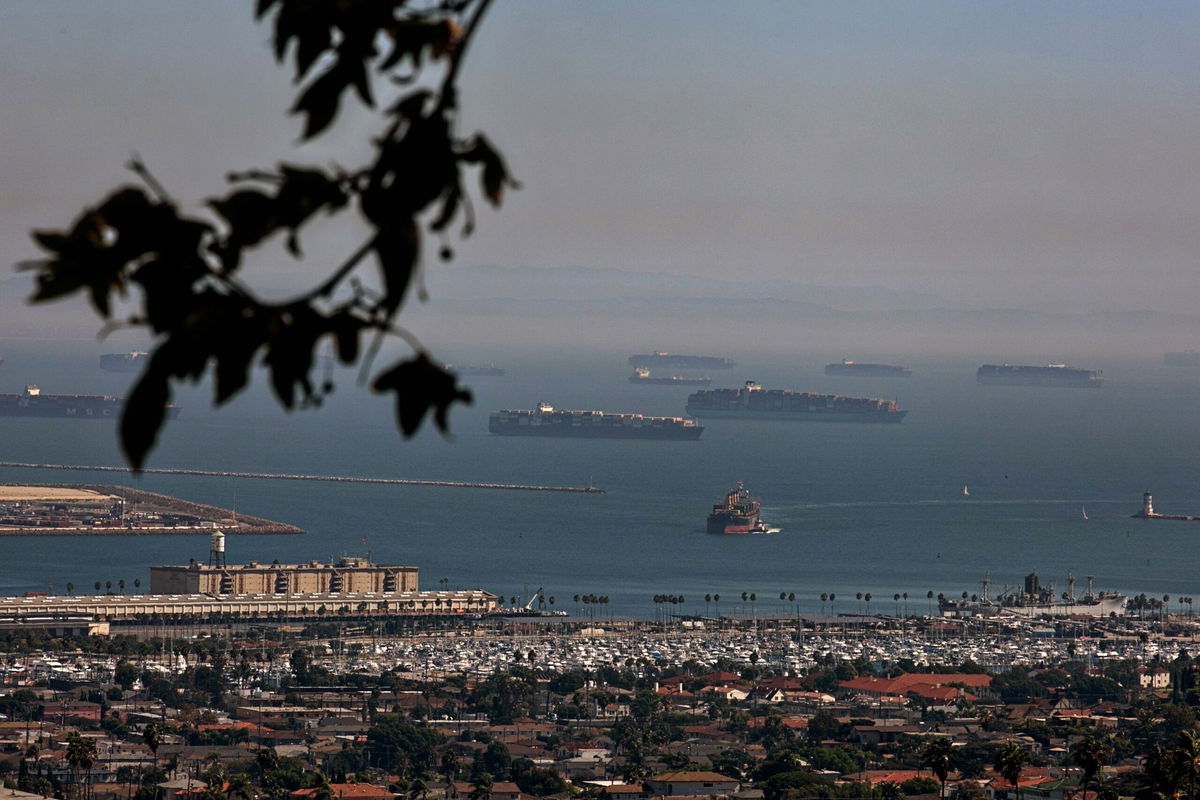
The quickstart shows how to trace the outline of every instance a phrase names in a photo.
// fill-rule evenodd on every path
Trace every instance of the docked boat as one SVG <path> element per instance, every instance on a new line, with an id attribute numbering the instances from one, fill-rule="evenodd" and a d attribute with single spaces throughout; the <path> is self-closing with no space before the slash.
<path id="1" fill-rule="evenodd" d="M 908 412 L 899 409 L 895 401 L 876 398 L 860 398 L 777 389 L 765 390 L 756 382 L 749 381 L 740 389 L 701 390 L 689 396 L 686 409 L 689 416 L 698 417 L 830 422 L 881 423 L 899 423 Z"/>
<path id="2" fill-rule="evenodd" d="M 114 353 L 101 355 L 99 359 L 100 368 L 106 371 L 126 373 L 138 372 L 148 362 L 149 354 L 143 351 L 132 351 L 127 353 Z"/>
<path id="3" fill-rule="evenodd" d="M 977 383 L 987 385 L 1034 386 L 1072 388 L 1098 388 L 1103 385 L 1103 373 L 1099 370 L 1072 368 L 1064 364 L 1051 364 L 1044 366 L 998 365 L 984 364 L 977 371 Z"/>
<path id="4" fill-rule="evenodd" d="M 503 410 L 492 412 L 489 418 L 489 432 L 497 435 L 518 436 L 683 440 L 698 440 L 704 428 L 692 420 L 680 417 L 665 417 L 628 413 L 614 413 L 592 410 L 558 410 L 546 403 L 540 403 L 535 410 Z"/>
<path id="5" fill-rule="evenodd" d="M 887 364 L 871 363 L 862 363 L 847 359 L 843 359 L 840 363 L 830 363 L 825 366 L 824 371 L 827 376 L 874 377 L 904 378 L 911 377 L 912 371 L 908 367 Z"/>
<path id="6" fill-rule="evenodd" d="M 650 370 L 644 367 L 638 367 L 628 379 L 630 383 L 639 384 L 668 385 L 687 385 L 706 386 L 711 384 L 712 380 L 706 377 L 698 378 L 690 378 L 679 376 L 660 377 L 652 376 Z"/>
<path id="7" fill-rule="evenodd" d="M 1024 576 L 1023 586 L 1020 590 L 1003 592 L 993 599 L 989 597 L 990 577 L 982 581 L 982 594 L 960 600 L 939 596 L 939 610 L 943 616 L 1003 615 L 1061 617 L 1072 616 L 1107 617 L 1124 613 L 1128 600 L 1126 595 L 1113 592 L 1095 592 L 1092 587 L 1094 576 L 1087 576 L 1088 588 L 1082 598 L 1074 595 L 1075 576 L 1069 572 L 1067 576 L 1067 590 L 1060 595 L 1056 593 L 1055 587 L 1042 585 L 1037 572 Z"/>
<path id="8" fill-rule="evenodd" d="M 767 528 L 760 518 L 761 503 L 752 497 L 739 480 L 734 489 L 726 495 L 723 501 L 713 505 L 712 509 L 707 519 L 707 532 L 717 534 L 741 535 L 767 532 Z"/>
<path id="9" fill-rule="evenodd" d="M 123 405 L 123 399 L 114 396 L 84 395 L 44 395 L 36 385 L 27 385 L 22 394 L 0 394 L 0 416 L 29 417 L 58 417 L 88 419 L 100 419 L 117 417 Z M 167 417 L 172 418 L 178 415 L 178 408 L 173 405 L 167 405 Z"/>

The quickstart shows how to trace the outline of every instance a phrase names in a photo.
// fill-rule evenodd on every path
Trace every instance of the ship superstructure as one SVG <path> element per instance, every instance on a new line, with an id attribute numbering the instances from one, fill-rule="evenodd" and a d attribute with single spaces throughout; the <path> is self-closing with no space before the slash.
<path id="1" fill-rule="evenodd" d="M 880 423 L 899 423 L 908 412 L 899 409 L 895 401 L 876 398 L 861 398 L 778 389 L 765 390 L 756 382 L 748 381 L 741 389 L 701 390 L 689 396 L 686 408 L 688 414 L 695 417 L 835 422 Z"/>
<path id="2" fill-rule="evenodd" d="M 540 403 L 535 410 L 502 410 L 490 413 L 489 433 L 510 436 L 542 436 L 596 438 L 698 440 L 704 428 L 687 418 L 653 416 L 631 413 L 615 413 L 593 410 L 558 410 L 546 403 Z"/>

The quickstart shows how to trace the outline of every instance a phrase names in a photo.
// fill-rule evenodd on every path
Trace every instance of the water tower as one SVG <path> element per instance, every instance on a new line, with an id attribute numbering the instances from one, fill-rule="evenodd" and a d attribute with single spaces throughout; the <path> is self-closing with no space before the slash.
<path id="1" fill-rule="evenodd" d="M 210 551 L 208 563 L 210 567 L 219 567 L 223 568 L 226 566 L 225 547 L 225 534 L 219 531 L 217 531 L 212 534 L 210 541 Z"/>

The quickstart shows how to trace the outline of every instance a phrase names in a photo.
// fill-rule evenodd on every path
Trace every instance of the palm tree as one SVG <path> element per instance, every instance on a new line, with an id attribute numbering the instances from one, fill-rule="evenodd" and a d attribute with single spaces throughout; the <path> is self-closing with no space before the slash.
<path id="1" fill-rule="evenodd" d="M 135 590 L 140 589 L 141 583 L 140 578 L 135 578 L 133 582 L 133 587 L 134 585 Z"/>
<path id="2" fill-rule="evenodd" d="M 1021 799 L 1019 782 L 1023 768 L 1029 763 L 1030 757 L 1026 750 L 1014 741 L 1010 740 L 1005 742 L 997 752 L 994 762 L 994 769 L 1016 790 L 1017 800 Z"/>
<path id="3" fill-rule="evenodd" d="M 74 585 L 71 581 L 66 584 L 66 588 L 68 595 L 69 595 L 73 593 Z"/>
<path id="4" fill-rule="evenodd" d="M 161 731 L 158 724 L 152 722 L 147 725 L 143 731 L 143 743 L 152 751 L 153 765 L 157 769 L 157 753 L 161 740 Z"/>
<path id="5" fill-rule="evenodd" d="M 1083 770 L 1082 791 L 1084 800 L 1086 800 L 1088 787 L 1094 777 L 1112 756 L 1113 751 L 1110 737 L 1093 735 L 1078 743 L 1071 752 L 1071 760 Z"/>
<path id="6" fill-rule="evenodd" d="M 96 581 L 94 584 L 94 588 L 97 594 L 98 594 L 100 590 L 102 585 L 100 581 Z"/>
<path id="7" fill-rule="evenodd" d="M 924 762 L 932 771 L 938 779 L 941 785 L 940 797 L 944 800 L 946 792 L 946 784 L 949 775 L 954 766 L 954 757 L 952 741 L 946 737 L 938 737 L 929 742 L 924 751 Z"/>
<path id="8" fill-rule="evenodd" d="M 95 742 L 89 739 L 83 739 L 77 731 L 73 731 L 68 738 L 66 753 L 66 758 L 75 776 L 75 782 L 78 787 L 78 774 L 81 770 L 84 775 L 82 794 L 77 793 L 77 797 L 87 798 L 90 792 L 90 773 L 97 760 L 97 751 Z"/>
<path id="9" fill-rule="evenodd" d="M 820 599 L 822 603 L 821 610 L 823 616 L 825 612 L 825 603 L 828 601 L 829 597 L 828 593 L 823 592 L 820 596 Z"/>

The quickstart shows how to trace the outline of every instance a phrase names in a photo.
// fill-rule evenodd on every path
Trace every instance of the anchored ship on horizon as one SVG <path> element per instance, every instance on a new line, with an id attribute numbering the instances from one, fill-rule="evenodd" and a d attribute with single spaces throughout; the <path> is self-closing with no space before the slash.
<path id="1" fill-rule="evenodd" d="M 986 385 L 1037 386 L 1070 388 L 1099 388 L 1104 383 L 1103 373 L 1099 370 L 1072 368 L 1064 364 L 1051 364 L 1044 366 L 1027 366 L 1003 364 L 999 365 L 984 364 L 977 371 L 977 382 Z"/>
<path id="2" fill-rule="evenodd" d="M 730 359 L 711 356 L 689 355 L 675 354 L 662 351 L 656 351 L 650 354 L 638 354 L 631 356 L 628 360 L 629 365 L 635 367 L 644 367 L 650 369 L 657 367 L 711 369 L 727 369 L 735 366 L 735 362 Z"/>
<path id="3" fill-rule="evenodd" d="M 117 396 L 83 395 L 55 395 L 43 394 L 37 385 L 26 385 L 24 392 L 20 394 L 0 394 L 0 416 L 100 419 L 117 417 L 125 401 Z M 178 415 L 179 407 L 169 404 L 165 407 L 167 418 L 173 418 Z"/>
<path id="4" fill-rule="evenodd" d="M 748 381 L 741 389 L 701 390 L 689 396 L 685 410 L 690 416 L 697 417 L 799 421 L 872 423 L 900 423 L 908 411 L 899 409 L 895 401 L 876 398 L 861 398 L 778 389 L 764 390 L 756 381 Z"/>
<path id="5" fill-rule="evenodd" d="M 698 440 L 704 428 L 692 420 L 679 417 L 666 417 L 629 413 L 615 413 L 592 410 L 558 410 L 544 401 L 534 410 L 503 410 L 492 412 L 489 418 L 489 432 L 496 435 L 523 436 L 681 440 Z"/>
<path id="6" fill-rule="evenodd" d="M 830 363 L 825 366 L 824 371 L 827 376 L 878 377 L 911 377 L 912 373 L 911 369 L 903 366 L 875 363 L 861 363 L 848 359 L 844 359 L 839 363 Z"/>

